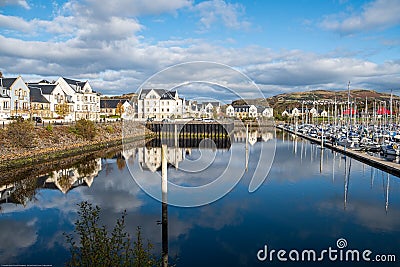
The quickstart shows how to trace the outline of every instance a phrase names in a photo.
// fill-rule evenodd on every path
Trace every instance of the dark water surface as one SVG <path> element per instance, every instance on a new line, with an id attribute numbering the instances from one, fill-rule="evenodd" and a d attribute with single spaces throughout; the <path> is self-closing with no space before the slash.
<path id="1" fill-rule="evenodd" d="M 312 249 L 318 253 L 327 248 L 337 249 L 337 239 L 344 238 L 347 243 L 344 252 L 348 249 L 371 250 L 371 261 L 377 254 L 396 255 L 396 263 L 352 262 L 329 261 L 327 254 L 323 265 L 341 266 L 400 266 L 400 182 L 399 178 L 326 149 L 322 150 L 306 141 L 278 131 L 276 139 L 276 152 L 272 167 L 266 179 L 259 189 L 253 193 L 248 192 L 249 183 L 256 167 L 260 148 L 273 155 L 273 135 L 254 133 L 250 138 L 248 170 L 232 191 L 222 198 L 205 206 L 193 208 L 168 207 L 168 230 L 169 256 L 178 258 L 176 266 L 248 266 L 261 265 L 306 266 L 322 264 L 317 262 L 280 262 L 275 254 L 272 262 L 268 259 L 262 262 L 257 259 L 257 252 L 266 245 L 269 250 L 287 250 L 286 259 L 291 250 L 299 251 Z M 154 253 L 161 255 L 161 203 L 146 194 L 136 183 L 129 171 L 152 182 L 160 169 L 160 147 L 137 148 L 110 156 L 91 160 L 73 167 L 47 173 L 37 173 L 31 178 L 1 186 L 0 223 L 0 265 L 13 264 L 49 264 L 62 267 L 70 255 L 63 233 L 72 231 L 77 215 L 77 203 L 86 200 L 101 207 L 103 224 L 112 226 L 121 213 L 126 209 L 128 229 L 133 235 L 137 226 L 141 226 L 143 235 L 155 245 Z M 231 158 L 229 154 L 244 155 L 245 145 L 239 136 L 227 148 L 217 149 L 180 148 L 169 151 L 168 179 L 180 185 L 200 186 L 210 182 L 223 171 Z M 194 159 L 200 167 L 203 159 L 213 158 L 212 163 L 202 174 L 182 172 L 180 168 L 189 168 Z M 244 170 L 245 156 L 233 157 L 232 167 Z"/>

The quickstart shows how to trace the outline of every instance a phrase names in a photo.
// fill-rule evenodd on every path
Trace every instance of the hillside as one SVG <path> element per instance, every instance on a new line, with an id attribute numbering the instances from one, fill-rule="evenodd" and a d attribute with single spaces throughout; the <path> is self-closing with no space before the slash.
<path id="1" fill-rule="evenodd" d="M 270 97 L 266 99 L 251 99 L 234 101 L 234 104 L 242 104 L 246 102 L 250 104 L 266 106 L 267 105 L 274 108 L 275 111 L 281 113 L 286 109 L 289 110 L 295 107 L 299 107 L 303 104 L 309 107 L 314 105 L 314 102 L 323 107 L 334 103 L 335 99 L 337 103 L 347 104 L 348 98 L 348 91 L 346 90 L 337 91 L 321 90 L 313 90 L 313 91 L 286 93 Z M 356 89 L 354 90 L 350 90 L 350 101 L 355 102 L 359 105 L 365 105 L 365 100 L 367 97 L 370 109 L 373 102 L 385 101 L 389 103 L 391 97 L 390 93 L 382 93 L 371 90 Z M 393 95 L 393 106 L 395 106 L 395 101 L 399 101 L 400 97 L 396 95 Z"/>

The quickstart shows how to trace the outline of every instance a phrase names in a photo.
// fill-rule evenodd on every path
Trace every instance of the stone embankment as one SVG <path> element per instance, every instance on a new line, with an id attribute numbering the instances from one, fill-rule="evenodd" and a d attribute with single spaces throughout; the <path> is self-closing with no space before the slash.
<path id="1" fill-rule="evenodd" d="M 76 134 L 70 126 L 38 127 L 34 127 L 31 134 L 32 139 L 28 146 L 20 146 L 15 143 L 14 136 L 10 136 L 7 127 L 0 130 L 0 171 L 9 170 L 15 168 L 48 161 L 61 159 L 119 145 L 123 143 L 139 141 L 152 136 L 152 133 L 146 129 L 143 125 L 138 124 L 127 127 L 120 122 L 114 122 L 116 123 L 96 124 L 96 135 L 90 140 L 86 139 Z"/>

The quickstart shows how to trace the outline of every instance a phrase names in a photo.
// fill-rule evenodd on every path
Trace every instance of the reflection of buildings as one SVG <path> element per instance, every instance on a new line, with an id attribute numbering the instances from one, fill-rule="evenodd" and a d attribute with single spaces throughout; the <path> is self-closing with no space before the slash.
<path id="1" fill-rule="evenodd" d="M 43 176 L 35 177 L 31 177 L 6 185 L 0 187 L 0 204 L 5 203 L 25 204 L 35 196 L 37 189 L 54 189 L 59 190 L 65 194 L 69 191 L 77 187 L 84 186 L 90 187 L 92 184 L 94 179 L 102 169 L 101 160 L 99 157 L 99 159 L 91 160 L 73 167 L 52 172 Z"/>
<path id="2" fill-rule="evenodd" d="M 249 144 L 253 146 L 257 141 L 261 141 L 266 142 L 273 139 L 275 137 L 274 136 L 272 132 L 255 130 L 249 130 Z M 243 130 L 239 131 L 235 131 L 234 134 L 234 141 L 238 143 L 242 143 L 246 142 L 246 130 Z"/>
<path id="3" fill-rule="evenodd" d="M 102 169 L 101 160 L 99 157 L 98 159 L 92 160 L 78 166 L 67 169 L 57 170 L 59 171 L 53 171 L 45 181 L 45 188 L 50 188 L 59 189 L 61 192 L 66 193 L 70 190 L 76 187 L 81 186 L 86 186 L 90 187 L 94 179 Z"/>
<path id="4" fill-rule="evenodd" d="M 138 158 L 140 166 L 145 169 L 148 169 L 153 172 L 157 171 L 161 166 L 161 147 L 142 147 L 138 149 Z M 191 154 L 191 148 L 167 147 L 167 160 L 169 164 L 171 164 L 177 168 L 179 167 L 179 162 L 183 161 L 185 154 Z"/>

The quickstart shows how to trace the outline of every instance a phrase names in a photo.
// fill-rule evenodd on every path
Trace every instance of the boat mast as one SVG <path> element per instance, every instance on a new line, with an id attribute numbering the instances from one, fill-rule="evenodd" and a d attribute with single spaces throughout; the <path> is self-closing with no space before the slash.
<path id="1" fill-rule="evenodd" d="M 348 140 L 349 135 L 350 123 L 350 116 L 351 112 L 350 107 L 350 81 L 348 83 L 348 106 L 347 104 L 348 110 L 348 117 L 346 136 Z"/>
<path id="2" fill-rule="evenodd" d="M 392 130 L 392 123 L 393 125 L 392 117 L 393 111 L 392 113 L 393 109 L 392 104 L 393 100 L 392 102 L 393 98 L 393 93 L 391 88 L 390 106 L 390 130 Z"/>
<path id="3" fill-rule="evenodd" d="M 368 127 L 368 106 L 367 97 L 366 95 L 365 102 L 365 110 L 364 114 L 365 118 L 365 126 Z"/>

